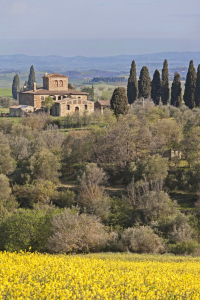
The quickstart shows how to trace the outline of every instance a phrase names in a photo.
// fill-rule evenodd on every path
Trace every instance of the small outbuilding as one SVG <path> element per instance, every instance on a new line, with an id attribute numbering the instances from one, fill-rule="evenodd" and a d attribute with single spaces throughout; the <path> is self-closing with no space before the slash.
<path id="1" fill-rule="evenodd" d="M 108 100 L 99 100 L 94 103 L 94 108 L 97 109 L 101 110 L 101 114 L 105 113 L 104 112 L 105 107 L 106 108 L 110 108 L 110 101 Z"/>
<path id="2" fill-rule="evenodd" d="M 15 117 L 21 117 L 22 115 L 26 115 L 30 113 L 34 112 L 34 108 L 33 106 L 21 105 L 17 105 L 10 107 L 10 116 Z"/>

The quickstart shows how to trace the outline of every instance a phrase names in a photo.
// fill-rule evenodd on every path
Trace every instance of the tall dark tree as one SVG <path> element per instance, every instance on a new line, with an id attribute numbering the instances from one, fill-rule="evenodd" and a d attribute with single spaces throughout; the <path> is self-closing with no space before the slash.
<path id="1" fill-rule="evenodd" d="M 133 59 L 130 71 L 130 75 L 128 80 L 127 91 L 128 103 L 131 104 L 138 98 L 138 85 L 137 78 L 136 65 L 134 60 Z"/>
<path id="2" fill-rule="evenodd" d="M 28 89 L 29 89 L 33 90 L 34 88 L 35 77 L 35 73 L 33 65 L 32 65 L 30 69 L 30 73 L 28 79 Z"/>
<path id="3" fill-rule="evenodd" d="M 197 74 L 196 88 L 195 91 L 195 103 L 197 107 L 200 107 L 200 64 L 198 65 Z"/>
<path id="4" fill-rule="evenodd" d="M 111 104 L 111 108 L 114 112 L 114 113 L 117 117 L 121 114 L 126 114 L 128 109 L 128 101 L 126 93 L 126 89 L 123 87 L 119 87 L 115 89 L 112 96 L 110 104 Z"/>
<path id="5" fill-rule="evenodd" d="M 20 90 L 20 82 L 18 74 L 16 74 L 13 79 L 12 90 L 12 94 L 14 99 L 17 100 L 17 92 L 21 91 Z"/>
<path id="6" fill-rule="evenodd" d="M 180 107 L 182 103 L 182 90 L 181 81 L 181 77 L 179 73 L 175 72 L 175 74 L 171 89 L 171 105 L 178 107 Z"/>
<path id="7" fill-rule="evenodd" d="M 85 92 L 89 94 L 88 96 L 88 100 L 94 101 L 94 89 L 92 85 L 92 88 L 88 87 L 84 87 L 82 90 L 82 92 Z"/>
<path id="8" fill-rule="evenodd" d="M 162 72 L 162 76 L 161 93 L 161 100 L 163 104 L 163 105 L 167 105 L 167 104 L 169 100 L 169 95 L 170 91 L 169 84 L 169 77 L 168 62 L 169 61 L 165 60 L 163 66 Z"/>
<path id="9" fill-rule="evenodd" d="M 154 105 L 159 105 L 161 97 L 161 82 L 160 73 L 158 69 L 156 70 L 155 70 L 151 84 L 151 97 L 153 101 L 156 104 Z"/>
<path id="10" fill-rule="evenodd" d="M 147 67 L 145 66 L 143 66 L 141 70 L 139 79 L 138 83 L 139 93 L 139 98 L 141 98 L 141 97 L 146 99 L 150 97 L 151 91 L 151 79 L 149 75 L 149 71 Z"/>
<path id="11" fill-rule="evenodd" d="M 184 98 L 185 104 L 186 105 L 191 109 L 195 107 L 195 95 L 196 83 L 197 77 L 196 70 L 194 66 L 193 60 L 191 60 L 190 63 L 186 79 L 185 88 Z"/>

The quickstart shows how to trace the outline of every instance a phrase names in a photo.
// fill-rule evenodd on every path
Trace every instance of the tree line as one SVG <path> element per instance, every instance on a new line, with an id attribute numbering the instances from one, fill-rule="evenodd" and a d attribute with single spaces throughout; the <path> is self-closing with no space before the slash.
<path id="1" fill-rule="evenodd" d="M 177 107 L 181 106 L 183 100 L 184 98 L 185 105 L 192 109 L 192 108 L 200 106 L 200 64 L 198 67 L 197 72 L 194 66 L 193 60 L 190 61 L 189 67 L 186 78 L 184 96 L 182 95 L 181 78 L 179 73 L 175 72 L 174 79 L 172 83 L 171 92 L 171 100 L 170 98 L 169 77 L 168 62 L 169 61 L 165 60 L 163 65 L 162 74 L 162 79 L 158 69 L 154 72 L 152 80 L 151 80 L 148 69 L 145 65 L 141 70 L 139 80 L 137 80 L 136 65 L 134 60 L 131 66 L 129 79 L 128 80 L 127 91 L 128 103 L 131 104 L 139 98 L 145 98 L 143 99 L 151 98 L 156 105 L 158 105 L 161 103 L 164 105 L 170 104 Z"/>

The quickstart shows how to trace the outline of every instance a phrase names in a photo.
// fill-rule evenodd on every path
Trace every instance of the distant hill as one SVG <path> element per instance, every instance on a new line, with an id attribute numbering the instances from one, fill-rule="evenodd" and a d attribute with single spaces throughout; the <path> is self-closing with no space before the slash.
<path id="1" fill-rule="evenodd" d="M 167 52 L 163 53 L 158 53 L 146 55 L 123 55 L 107 57 L 86 57 L 82 56 L 72 57 L 50 56 L 38 56 L 16 55 L 0 55 L 0 68 L 1 72 L 4 71 L 15 70 L 28 71 L 32 63 L 37 71 L 50 71 L 54 72 L 55 71 L 59 72 L 76 71 L 83 72 L 91 70 L 96 70 L 118 72 L 128 72 L 130 68 L 133 58 L 136 62 L 137 67 L 138 71 L 143 65 L 149 66 L 150 71 L 157 69 L 155 68 L 161 69 L 164 59 L 168 59 L 170 68 L 184 67 L 188 67 L 189 61 L 193 59 L 196 66 L 200 63 L 200 52 Z"/>

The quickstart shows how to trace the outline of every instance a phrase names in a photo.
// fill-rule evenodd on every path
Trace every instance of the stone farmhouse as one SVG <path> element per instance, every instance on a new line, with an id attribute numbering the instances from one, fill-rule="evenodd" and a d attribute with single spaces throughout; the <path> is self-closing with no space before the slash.
<path id="1" fill-rule="evenodd" d="M 48 96 L 52 97 L 54 101 L 54 105 L 51 110 L 50 114 L 54 116 L 65 116 L 69 114 L 73 114 L 74 112 L 78 112 L 82 114 L 86 111 L 90 113 L 94 112 L 94 102 L 87 99 L 88 93 L 73 90 L 68 88 L 68 77 L 56 73 L 48 75 L 46 72 L 43 78 L 43 87 L 38 89 L 36 87 L 36 83 L 34 83 L 34 90 L 26 90 L 26 87 L 24 87 L 24 90 L 18 94 L 19 104 L 20 106 L 25 105 L 34 107 L 34 111 L 40 110 L 42 106 L 42 102 Z"/>

